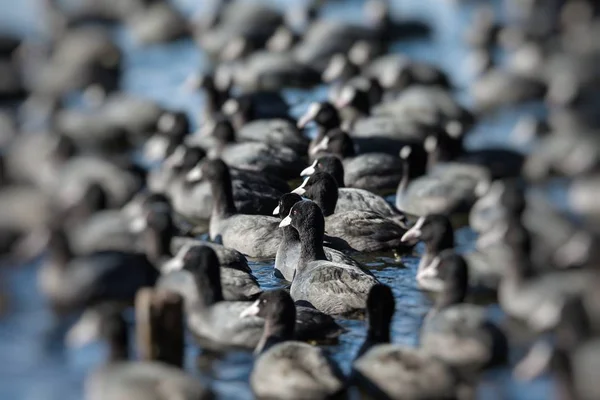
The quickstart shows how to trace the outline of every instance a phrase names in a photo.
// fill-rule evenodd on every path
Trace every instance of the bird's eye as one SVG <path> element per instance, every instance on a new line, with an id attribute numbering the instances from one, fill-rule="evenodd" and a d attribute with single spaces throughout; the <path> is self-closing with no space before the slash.
<path id="1" fill-rule="evenodd" d="M 294 210 L 293 213 L 293 215 L 297 215 L 297 210 Z"/>
<path id="2" fill-rule="evenodd" d="M 319 162 L 317 165 L 318 168 L 322 168 L 322 164 Z"/>

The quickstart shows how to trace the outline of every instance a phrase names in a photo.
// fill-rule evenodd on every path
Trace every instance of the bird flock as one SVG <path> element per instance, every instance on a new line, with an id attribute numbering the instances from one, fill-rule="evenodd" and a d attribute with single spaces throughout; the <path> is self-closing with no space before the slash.
<path id="1" fill-rule="evenodd" d="M 193 345 L 211 360 L 233 351 L 254 352 L 249 384 L 255 398 L 301 400 L 355 397 L 379 399 L 474 399 L 487 370 L 509 368 L 514 379 L 527 381 L 550 373 L 556 399 L 599 399 L 600 322 L 598 228 L 600 97 L 599 46 L 600 8 L 595 0 L 503 1 L 502 14 L 485 2 L 476 2 L 463 39 L 472 56 L 468 61 L 475 78 L 463 89 L 438 65 L 403 55 L 401 43 L 434 40 L 436 27 L 394 12 L 394 0 L 361 0 L 362 21 L 352 22 L 326 14 L 329 6 L 342 0 L 310 0 L 277 6 L 259 0 L 217 0 L 204 5 L 199 15 L 189 15 L 167 0 L 78 0 L 70 4 L 49 0 L 42 4 L 44 32 L 37 41 L 0 33 L 0 231 L 0 249 L 8 269 L 38 259 L 37 288 L 50 306 L 57 323 L 77 317 L 59 339 L 73 349 L 101 339 L 108 345 L 107 360 L 86 377 L 85 399 L 207 399 L 223 397 L 204 376 L 212 365 L 184 368 L 185 348 Z M 175 109 L 121 90 L 128 53 L 115 41 L 114 29 L 123 29 L 140 48 L 191 39 L 208 61 L 179 85 L 182 92 L 203 96 L 201 110 Z M 386 256 L 400 271 L 415 254 L 419 260 L 410 280 L 431 299 L 431 307 L 422 319 L 416 347 L 398 344 L 392 329 L 398 298 L 365 259 Z M 468 140 L 480 134 L 481 122 L 507 109 L 523 109 L 535 103 L 540 112 L 524 113 L 504 144 L 473 148 Z M 344 338 L 348 319 L 367 326 L 351 365 L 338 365 L 327 346 Z M 277 289 L 264 290 L 256 275 L 256 262 L 269 263 Z M 468 227 L 477 237 L 469 252 L 458 250 L 456 230 Z M 308 93 L 314 87 L 326 88 L 314 102 L 289 98 L 289 91 Z M 1 287 L 0 310 L 11 314 L 10 288 Z M 490 318 L 489 304 L 497 304 L 501 318 Z M 134 330 L 124 314 L 134 309 Z M 557 203 L 556 190 L 566 199 Z"/>

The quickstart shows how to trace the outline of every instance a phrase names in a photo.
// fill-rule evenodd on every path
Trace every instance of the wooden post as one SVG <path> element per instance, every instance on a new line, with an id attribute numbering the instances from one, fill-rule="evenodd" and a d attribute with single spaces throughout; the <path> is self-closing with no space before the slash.
<path id="1" fill-rule="evenodd" d="M 138 291 L 136 298 L 136 337 L 139 359 L 146 361 L 159 361 L 181 367 L 184 359 L 184 323 L 183 298 L 177 293 L 149 288 L 143 288 Z"/>

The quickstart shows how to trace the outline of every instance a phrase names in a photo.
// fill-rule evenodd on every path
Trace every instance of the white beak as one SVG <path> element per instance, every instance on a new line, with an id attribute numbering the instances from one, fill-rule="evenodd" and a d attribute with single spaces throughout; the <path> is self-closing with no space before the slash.
<path id="1" fill-rule="evenodd" d="M 68 347 L 76 348 L 84 346 L 99 339 L 101 317 L 96 310 L 92 309 L 84 313 L 79 320 L 68 332 L 65 337 L 65 342 Z"/>
<path id="2" fill-rule="evenodd" d="M 233 115 L 239 111 L 239 104 L 238 100 L 234 99 L 229 99 L 222 105 L 222 110 L 225 114 L 229 116 Z"/>
<path id="3" fill-rule="evenodd" d="M 287 217 L 286 217 L 280 222 L 279 227 L 285 227 L 290 225 L 292 221 L 292 220 L 289 214 Z"/>
<path id="4" fill-rule="evenodd" d="M 157 125 L 159 131 L 164 132 L 171 130 L 175 125 L 175 116 L 172 114 L 167 112 L 167 113 L 162 114 L 159 119 Z"/>
<path id="5" fill-rule="evenodd" d="M 325 82 L 331 82 L 339 77 L 342 71 L 344 64 L 345 59 L 343 54 L 335 54 L 331 59 L 328 66 L 325 70 L 322 75 L 322 80 Z"/>
<path id="6" fill-rule="evenodd" d="M 303 170 L 300 174 L 300 176 L 309 176 L 315 173 L 316 172 L 316 168 L 315 168 L 318 161 L 319 160 L 315 160 L 312 165 L 311 165 Z"/>
<path id="7" fill-rule="evenodd" d="M 424 224 L 425 220 L 425 217 L 420 217 L 416 224 L 412 227 L 402 236 L 401 241 L 404 242 L 412 241 L 420 238 L 422 233 L 421 229 Z"/>
<path id="8" fill-rule="evenodd" d="M 174 167 L 178 167 L 182 165 L 185 155 L 185 150 L 186 152 L 185 146 L 181 145 L 180 144 L 168 158 L 164 161 L 167 166 Z"/>
<path id="9" fill-rule="evenodd" d="M 232 61 L 240 57 L 244 50 L 247 44 L 246 40 L 242 37 L 238 37 L 228 43 L 225 47 L 221 54 L 221 59 L 224 61 Z"/>
<path id="10" fill-rule="evenodd" d="M 260 309 L 259 304 L 260 300 L 257 300 L 253 303 L 247 308 L 243 310 L 240 314 L 240 318 L 244 318 L 252 316 L 257 316 L 260 311 Z"/>
<path id="11" fill-rule="evenodd" d="M 328 149 L 328 144 L 330 140 L 329 136 L 325 136 L 319 143 L 310 150 L 310 155 L 314 155 L 318 153 L 319 151 Z"/>
<path id="12" fill-rule="evenodd" d="M 183 259 L 177 256 L 172 258 L 168 261 L 163 264 L 161 268 L 161 273 L 164 274 L 175 271 L 178 271 L 182 269 L 184 265 Z"/>
<path id="13" fill-rule="evenodd" d="M 355 95 L 355 89 L 351 86 L 345 86 L 339 96 L 335 104 L 338 109 L 340 109 L 347 106 L 351 102 Z"/>
<path id="14" fill-rule="evenodd" d="M 447 123 L 445 128 L 448 135 L 452 138 L 458 139 L 461 135 L 463 131 L 463 127 L 461 123 L 458 121 L 454 120 Z"/>
<path id="15" fill-rule="evenodd" d="M 159 161 L 165 159 L 166 151 L 168 144 L 167 140 L 163 135 L 156 134 L 149 138 L 144 147 L 144 155 L 147 160 L 152 161 Z"/>
<path id="16" fill-rule="evenodd" d="M 321 108 L 320 104 L 318 103 L 312 103 L 305 114 L 301 116 L 297 123 L 297 127 L 301 129 L 303 128 L 316 117 L 319 112 Z"/>
<path id="17" fill-rule="evenodd" d="M 439 277 L 439 266 L 441 261 L 440 257 L 436 257 L 431 263 L 430 265 L 426 267 L 422 270 L 417 273 L 416 279 L 422 289 L 434 292 L 439 292 L 443 290 L 444 283 Z"/>
<path id="18" fill-rule="evenodd" d="M 145 217 L 141 215 L 140 215 L 136 217 L 130 222 L 130 231 L 134 233 L 139 233 L 143 231 L 147 226 L 147 222 Z"/>
<path id="19" fill-rule="evenodd" d="M 291 193 L 293 193 L 297 194 L 301 196 L 306 192 L 305 186 L 306 186 L 310 178 L 310 176 L 306 178 L 305 179 L 301 185 L 297 188 L 292 191 Z"/>
<path id="20" fill-rule="evenodd" d="M 412 148 L 408 145 L 404 145 L 399 154 L 400 158 L 404 160 L 408 159 L 412 151 Z"/>
<path id="21" fill-rule="evenodd" d="M 202 173 L 201 166 L 199 163 L 198 165 L 189 171 L 186 175 L 186 181 L 192 183 L 200 181 L 202 178 Z"/>
<path id="22" fill-rule="evenodd" d="M 280 211 L 280 209 L 279 205 L 273 210 L 272 214 L 274 215 L 278 215 Z"/>
<path id="23" fill-rule="evenodd" d="M 474 191 L 476 196 L 480 198 L 486 195 L 489 191 L 491 189 L 490 182 L 486 180 L 481 180 L 483 181 L 478 182 L 476 186 Z"/>
<path id="24" fill-rule="evenodd" d="M 425 139 L 424 144 L 424 146 L 425 150 L 429 153 L 435 151 L 438 145 L 438 141 L 436 137 L 434 136 L 429 136 Z"/>

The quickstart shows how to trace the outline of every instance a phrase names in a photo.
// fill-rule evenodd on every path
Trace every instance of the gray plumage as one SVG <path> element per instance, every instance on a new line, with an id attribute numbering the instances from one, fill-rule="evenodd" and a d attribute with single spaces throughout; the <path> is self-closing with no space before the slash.
<path id="1" fill-rule="evenodd" d="M 112 363 L 97 370 L 86 380 L 84 392 L 86 400 L 125 399 L 136 400 L 167 400 L 171 399 L 186 400 L 207 400 L 213 398 L 212 393 L 196 378 L 189 375 L 179 368 L 158 362 L 131 362 L 126 361 Z"/>
<path id="2" fill-rule="evenodd" d="M 380 398 L 399 399 L 456 399 L 457 382 L 452 372 L 444 363 L 421 350 L 404 347 L 392 344 L 383 344 L 373 347 L 354 362 L 353 367 L 354 376 L 360 386 L 372 391 Z"/>
<path id="3" fill-rule="evenodd" d="M 238 214 L 227 217 L 218 217 L 212 216 L 210 224 L 210 236 L 212 240 L 222 243 L 225 246 L 236 250 L 249 257 L 258 258 L 273 258 L 276 254 L 282 237 L 281 232 L 278 228 L 279 220 L 273 217 Z"/>
<path id="4" fill-rule="evenodd" d="M 300 342 L 284 342 L 275 345 L 259 356 L 254 365 L 250 378 L 250 382 L 253 392 L 260 398 L 275 398 L 297 400 L 326 399 L 344 390 L 344 379 L 340 370 L 327 357 L 322 349 Z"/>

